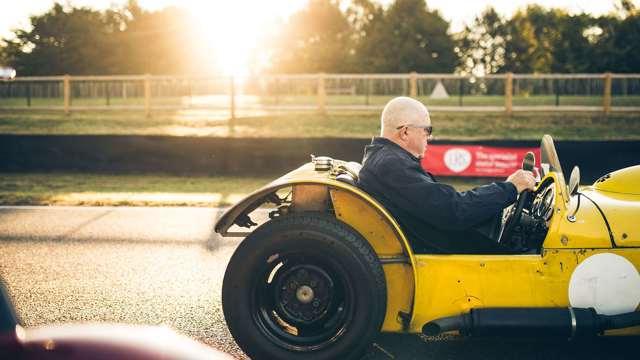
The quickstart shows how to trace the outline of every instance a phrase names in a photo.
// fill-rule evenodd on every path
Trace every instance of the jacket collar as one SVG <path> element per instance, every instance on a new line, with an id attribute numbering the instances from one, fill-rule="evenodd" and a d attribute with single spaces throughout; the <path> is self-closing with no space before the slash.
<path id="1" fill-rule="evenodd" d="M 388 147 L 394 151 L 399 152 L 405 154 L 410 157 L 413 161 L 419 162 L 421 160 L 414 156 L 409 152 L 394 142 L 386 138 L 382 137 L 373 137 L 372 139 L 371 146 L 379 146 Z"/>

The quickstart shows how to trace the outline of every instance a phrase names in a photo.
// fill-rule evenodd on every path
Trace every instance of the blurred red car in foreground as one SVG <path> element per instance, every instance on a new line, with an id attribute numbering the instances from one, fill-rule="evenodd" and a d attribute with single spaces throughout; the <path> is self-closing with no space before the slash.
<path id="1" fill-rule="evenodd" d="M 44 360 L 61 359 L 175 359 L 233 359 L 226 354 L 162 327 L 120 325 L 122 324 L 67 325 L 45 326 L 33 328 L 25 328 L 20 325 L 12 303 L 2 283 L 0 283 L 0 359 L 40 359 Z"/>

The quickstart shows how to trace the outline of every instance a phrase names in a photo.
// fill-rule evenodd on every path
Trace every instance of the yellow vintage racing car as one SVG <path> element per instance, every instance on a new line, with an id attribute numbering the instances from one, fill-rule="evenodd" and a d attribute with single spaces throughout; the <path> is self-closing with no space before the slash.
<path id="1" fill-rule="evenodd" d="M 254 192 L 226 211 L 216 224 L 215 231 L 224 236 L 245 236 L 230 260 L 225 274 L 222 293 L 224 315 L 232 335 L 243 350 L 253 359 L 354 359 L 366 351 L 379 332 L 439 334 L 450 331 L 469 336 L 519 336 L 582 338 L 598 335 L 640 334 L 640 312 L 636 311 L 640 302 L 640 165 L 603 175 L 591 186 L 579 188 L 579 169 L 575 167 L 566 185 L 552 138 L 546 134 L 541 141 L 541 178 L 534 192 L 521 194 L 516 204 L 505 210 L 498 240 L 511 254 L 416 254 L 395 219 L 374 199 L 355 185 L 360 165 L 320 156 Z M 269 219 L 258 227 L 253 217 L 255 209 L 268 208 Z"/>

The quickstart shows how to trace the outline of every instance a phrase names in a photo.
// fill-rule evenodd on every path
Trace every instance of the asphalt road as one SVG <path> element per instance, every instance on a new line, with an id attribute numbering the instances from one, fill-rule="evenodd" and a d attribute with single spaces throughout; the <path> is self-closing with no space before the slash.
<path id="1" fill-rule="evenodd" d="M 221 305 L 221 285 L 225 267 L 240 239 L 218 238 L 212 230 L 215 220 L 222 212 L 218 209 L 196 208 L 58 207 L 0 207 L 0 276 L 5 280 L 23 322 L 28 326 L 68 322 L 116 322 L 167 326 L 239 358 L 245 357 L 226 328 Z M 637 359 L 637 339 L 605 339 L 590 342 L 473 340 L 450 338 L 428 338 L 406 335 L 380 335 L 365 359 L 599 359 Z"/>

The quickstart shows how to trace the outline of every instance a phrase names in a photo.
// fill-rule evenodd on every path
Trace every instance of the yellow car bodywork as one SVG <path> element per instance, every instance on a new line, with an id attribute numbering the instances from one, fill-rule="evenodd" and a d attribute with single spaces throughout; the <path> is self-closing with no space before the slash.
<path id="1" fill-rule="evenodd" d="M 292 211 L 319 211 L 331 209 L 337 218 L 357 230 L 371 245 L 377 254 L 385 272 L 387 291 L 387 309 L 382 331 L 420 333 L 425 323 L 438 318 L 464 313 L 473 308 L 496 307 L 569 307 L 568 287 L 573 270 L 584 260 L 594 254 L 606 252 L 622 256 L 640 269 L 640 257 L 640 165 L 609 174 L 607 180 L 579 190 L 595 202 L 582 199 L 578 209 L 578 197 L 569 194 L 562 175 L 552 171 L 546 174 L 538 186 L 552 182 L 555 189 L 553 211 L 541 251 L 536 254 L 510 255 L 444 255 L 414 254 L 405 235 L 393 217 L 373 198 L 355 186 L 336 180 L 336 174 L 330 171 L 316 171 L 312 163 L 308 163 L 261 188 L 227 211 L 216 225 L 216 231 L 226 236 L 243 236 L 248 233 L 231 231 L 235 219 L 261 205 L 269 194 L 291 190 L 293 194 Z M 640 334 L 640 326 L 616 331 L 616 334 Z"/>

